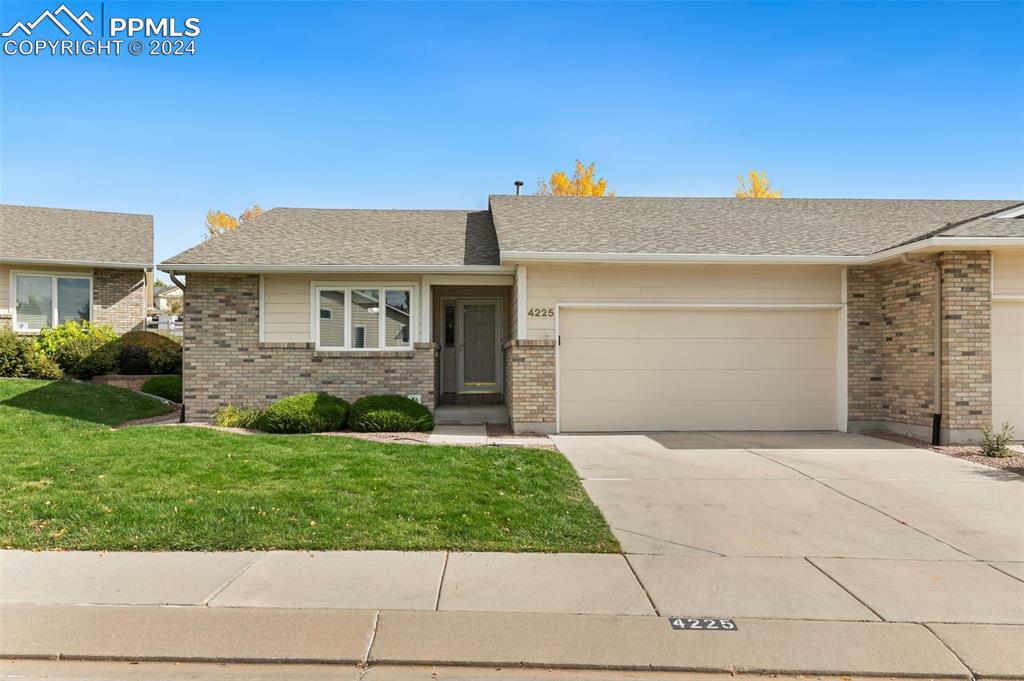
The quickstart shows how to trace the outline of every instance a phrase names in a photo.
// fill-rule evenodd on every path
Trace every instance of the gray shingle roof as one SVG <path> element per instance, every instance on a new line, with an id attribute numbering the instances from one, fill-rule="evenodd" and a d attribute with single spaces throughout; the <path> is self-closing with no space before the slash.
<path id="1" fill-rule="evenodd" d="M 1021 201 L 808 199 L 751 200 L 731 198 L 575 197 L 491 196 L 490 204 L 501 252 L 562 253 L 610 253 L 863 256 L 923 238 L 959 223 L 1016 206 Z"/>
<path id="2" fill-rule="evenodd" d="M 319 209 L 275 208 L 233 231 L 204 242 L 165 261 L 165 266 L 208 264 L 286 266 L 341 266 L 352 265 L 375 266 L 421 266 L 498 265 L 497 242 L 489 211 Z"/>
<path id="3" fill-rule="evenodd" d="M 986 218 L 973 221 L 939 236 L 974 237 L 987 237 L 1024 238 L 1024 217 L 1018 218 Z"/>
<path id="4" fill-rule="evenodd" d="M 51 261 L 136 265 L 152 266 L 153 261 L 153 216 L 147 215 L 10 205 L 0 204 L 0 260 Z"/>

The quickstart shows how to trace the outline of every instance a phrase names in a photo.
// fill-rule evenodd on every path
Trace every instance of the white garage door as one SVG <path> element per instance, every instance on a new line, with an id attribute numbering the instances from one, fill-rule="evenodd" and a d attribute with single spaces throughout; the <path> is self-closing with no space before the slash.
<path id="1" fill-rule="evenodd" d="M 993 301 L 992 310 L 992 394 L 993 422 L 997 430 L 1005 421 L 1015 428 L 1015 439 L 1024 439 L 1024 301 Z"/>
<path id="2" fill-rule="evenodd" d="M 561 431 L 700 430 L 832 430 L 837 428 L 837 309 L 738 309 L 562 308 L 559 312 L 559 414 Z"/>

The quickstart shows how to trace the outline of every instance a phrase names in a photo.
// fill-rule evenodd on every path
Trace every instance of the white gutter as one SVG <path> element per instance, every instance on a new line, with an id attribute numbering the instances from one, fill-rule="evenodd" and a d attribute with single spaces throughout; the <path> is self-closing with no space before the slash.
<path id="1" fill-rule="evenodd" d="M 179 264 L 163 262 L 157 267 L 166 272 L 182 273 L 199 272 L 289 273 L 432 273 L 479 274 L 514 274 L 515 266 L 488 265 L 476 266 L 447 265 L 440 266 L 436 265 L 276 265 L 254 264 Z"/>
<path id="2" fill-rule="evenodd" d="M 501 255 L 503 261 L 526 262 L 562 262 L 569 261 L 595 263 L 710 263 L 727 264 L 731 263 L 768 264 L 871 264 L 897 257 L 907 253 L 937 249 L 988 249 L 994 247 L 1024 247 L 1024 238 L 1012 237 L 944 237 L 938 236 L 914 242 L 869 255 L 758 255 L 736 254 L 692 254 L 548 252 L 504 251 Z"/>
<path id="3" fill-rule="evenodd" d="M 48 259 L 18 258 L 13 258 L 4 256 L 0 258 L 0 263 L 27 264 L 33 264 L 57 266 L 92 267 L 99 268 L 122 269 L 148 269 L 153 267 L 152 263 L 101 262 L 97 261 L 60 260 Z"/>

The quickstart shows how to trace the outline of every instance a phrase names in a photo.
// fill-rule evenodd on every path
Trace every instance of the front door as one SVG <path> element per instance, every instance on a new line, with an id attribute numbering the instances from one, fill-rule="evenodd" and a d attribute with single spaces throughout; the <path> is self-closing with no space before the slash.
<path id="1" fill-rule="evenodd" d="M 457 302 L 458 360 L 458 373 L 459 393 L 493 393 L 501 391 L 501 330 L 500 299 L 464 299 Z"/>

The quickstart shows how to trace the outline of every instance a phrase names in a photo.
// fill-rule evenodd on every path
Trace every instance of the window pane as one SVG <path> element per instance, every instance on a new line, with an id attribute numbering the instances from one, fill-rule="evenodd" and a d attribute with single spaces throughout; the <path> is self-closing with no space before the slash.
<path id="1" fill-rule="evenodd" d="M 90 307 L 90 283 L 88 279 L 70 278 L 58 278 L 58 323 L 62 324 L 68 321 L 84 321 L 89 319 Z"/>
<path id="2" fill-rule="evenodd" d="M 320 319 L 319 323 L 320 327 L 319 344 L 323 347 L 344 347 L 344 325 L 345 293 L 341 291 L 320 291 L 319 297 Z"/>
<path id="3" fill-rule="evenodd" d="M 387 290 L 385 294 L 386 308 L 385 331 L 385 342 L 387 347 L 405 347 L 410 345 L 411 323 L 411 296 L 409 291 L 395 290 Z"/>
<path id="4" fill-rule="evenodd" d="M 379 348 L 379 315 L 380 311 L 379 302 L 379 290 L 374 289 L 352 290 L 351 320 L 353 329 L 352 342 L 352 348 Z"/>
<path id="5" fill-rule="evenodd" d="M 41 329 L 52 325 L 52 277 L 24 276 L 16 276 L 16 320 L 18 329 Z"/>

